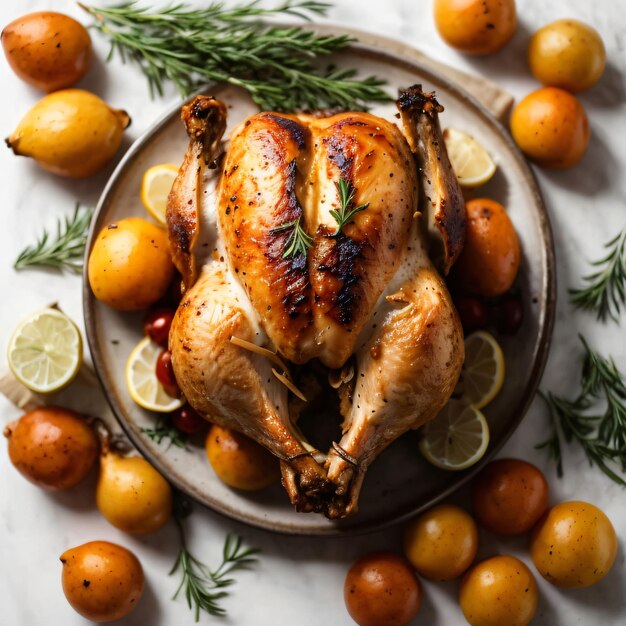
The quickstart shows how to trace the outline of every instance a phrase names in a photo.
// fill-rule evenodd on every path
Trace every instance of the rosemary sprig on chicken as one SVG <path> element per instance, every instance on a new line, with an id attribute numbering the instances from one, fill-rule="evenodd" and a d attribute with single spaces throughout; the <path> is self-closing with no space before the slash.
<path id="1" fill-rule="evenodd" d="M 320 70 L 314 61 L 346 48 L 355 39 L 347 35 L 321 36 L 300 27 L 282 27 L 260 23 L 261 19 L 286 16 L 306 19 L 325 14 L 329 4 L 308 0 L 288 0 L 273 8 L 263 8 L 255 1 L 227 7 L 220 3 L 212 3 L 200 10 L 183 3 L 177 3 L 164 8 L 139 6 L 133 1 L 111 6 L 81 6 L 95 18 L 93 26 L 111 42 L 111 54 L 118 53 L 122 60 L 136 62 L 147 77 L 152 94 L 162 95 L 165 81 L 172 81 L 183 96 L 188 96 L 208 82 L 226 82 L 246 89 L 261 109 L 278 111 L 311 110 L 322 108 L 363 109 L 371 101 L 388 101 L 389 97 L 382 88 L 386 82 L 374 76 L 358 78 L 353 69 L 332 67 Z"/>
<path id="2" fill-rule="evenodd" d="M 571 302 L 578 308 L 596 313 L 597 319 L 604 321 L 608 318 L 617 321 L 620 313 L 626 305 L 626 226 L 620 233 L 603 246 L 609 251 L 605 256 L 593 262 L 592 266 L 597 270 L 583 277 L 586 286 L 569 290 Z"/>
<path id="3" fill-rule="evenodd" d="M 351 181 L 341 178 L 336 184 L 340 202 L 340 206 L 339 210 L 331 210 L 330 213 L 337 222 L 337 228 L 332 236 L 336 236 L 341 232 L 345 225 L 349 224 L 354 216 L 361 211 L 366 210 L 369 206 L 369 202 L 354 207 L 354 198 L 356 194 L 356 190 Z"/>

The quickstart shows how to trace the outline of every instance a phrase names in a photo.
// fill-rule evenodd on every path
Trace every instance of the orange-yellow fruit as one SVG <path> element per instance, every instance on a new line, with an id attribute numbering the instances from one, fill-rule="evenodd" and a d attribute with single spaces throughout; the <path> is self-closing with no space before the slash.
<path id="1" fill-rule="evenodd" d="M 206 438 L 206 453 L 212 467 L 220 479 L 232 488 L 249 491 L 259 490 L 267 487 L 277 481 L 279 474 L 278 460 L 264 448 L 241 433 L 213 424 Z"/>
<path id="2" fill-rule="evenodd" d="M 511 132 L 515 141 L 524 154 L 539 165 L 544 167 L 561 169 L 573 166 L 582 158 L 588 146 L 590 135 L 589 122 L 583 106 L 574 96 L 565 90 L 553 87 L 544 87 L 530 94 L 517 104 L 512 113 L 510 122 Z"/>
<path id="3" fill-rule="evenodd" d="M 478 546 L 478 529 L 472 517 L 460 507 L 444 504 L 436 506 L 408 523 L 405 529 L 404 540 L 405 555 L 420 575 L 429 579 L 442 581 L 453 580 L 465 572 L 475 558 Z"/>
<path id="4" fill-rule="evenodd" d="M 542 84 L 563 88 L 571 92 L 578 92 L 591 88 L 601 77 L 606 67 L 606 54 L 603 42 L 598 32 L 593 28 L 582 22 L 572 19 L 562 19 L 551 23 L 538 30 L 531 38 L 528 50 L 528 59 L 531 71 Z"/>
<path id="5" fill-rule="evenodd" d="M 456 276 L 462 289 L 474 293 L 486 296 L 497 296 L 506 293 L 511 287 L 518 273 L 521 257 L 519 240 L 514 227 L 504 207 L 496 201 L 486 198 L 478 198 L 466 202 L 466 212 L 467 216 L 465 245 L 455 267 Z"/>
<path id="6" fill-rule="evenodd" d="M 44 11 L 27 14 L 13 21 L 4 28 L 1 36 L 3 48 L 8 62 L 17 76 L 26 82 L 44 91 L 48 92 L 69 87 L 75 84 L 88 70 L 92 57 L 91 41 L 88 33 L 84 26 L 69 16 L 51 11 Z"/>
<path id="7" fill-rule="evenodd" d="M 534 563 L 541 575 L 556 586 L 566 588 L 579 588 L 591 586 L 604 578 L 612 567 L 616 556 L 618 543 L 614 528 L 610 520 L 598 507 L 585 502 L 573 501 L 561 503 L 552 508 L 536 527 L 532 537 L 531 554 Z"/>
<path id="8" fill-rule="evenodd" d="M 459 600 L 464 616 L 471 626 L 525 626 L 531 622 L 537 609 L 538 593 L 536 582 L 529 568 L 517 558 L 510 556 L 497 556 L 478 563 L 464 577 L 460 585 Z"/>
<path id="9" fill-rule="evenodd" d="M 411 621 L 419 609 L 421 598 L 421 589 L 417 578 L 409 563 L 398 555 L 391 552 L 374 552 L 365 555 L 353 564 L 348 572 L 344 585 L 344 598 L 348 612 L 354 621 L 360 626 L 404 626 Z"/>
<path id="10" fill-rule="evenodd" d="M 95 240 L 88 262 L 88 273 L 90 285 L 96 298 L 115 309 L 126 311 L 133 311 L 147 308 L 166 294 L 174 272 L 174 267 L 170 256 L 166 232 L 161 228 L 141 218 L 132 217 L 123 219 L 104 227 Z"/>
<path id="11" fill-rule="evenodd" d="M 61 555 L 60 559 L 63 565 L 62 572 L 62 584 L 64 593 L 72 608 L 87 619 L 96 622 L 108 622 L 121 619 L 133 611 L 142 596 L 144 585 L 144 574 L 140 563 L 133 553 L 119 545 L 104 541 L 93 541 L 68 550 Z"/>
<path id="12" fill-rule="evenodd" d="M 465 53 L 480 55 L 491 54 L 501 49 L 514 35 L 516 28 L 516 11 L 515 0 L 435 0 L 434 5 L 435 24 L 442 38 L 451 46 Z"/>
<path id="13" fill-rule="evenodd" d="M 97 459 L 99 446 L 97 438 L 93 430 L 80 415 L 71 410 L 52 406 L 34 409 L 6 427 L 4 433 L 8 440 L 8 450 L 11 461 L 18 471 L 30 481 L 46 490 L 64 490 L 73 487 L 85 478 Z"/>

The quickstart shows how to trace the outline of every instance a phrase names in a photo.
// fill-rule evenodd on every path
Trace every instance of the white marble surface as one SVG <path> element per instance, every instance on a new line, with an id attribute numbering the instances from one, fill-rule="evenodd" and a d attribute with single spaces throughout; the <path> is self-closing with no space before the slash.
<path id="1" fill-rule="evenodd" d="M 452 51 L 439 38 L 432 23 L 431 0 L 388 0 L 383 4 L 370 0 L 337 0 L 328 17 L 333 22 L 373 31 L 405 41 L 450 64 L 494 79 L 519 98 L 536 86 L 524 63 L 527 35 L 550 20 L 568 16 L 586 20 L 601 31 L 608 50 L 609 68 L 601 83 L 582 98 L 590 117 L 593 135 L 588 153 L 577 168 L 564 172 L 537 172 L 554 227 L 558 261 L 559 303 L 553 346 L 542 387 L 573 394 L 577 384 L 577 332 L 582 332 L 594 346 L 612 354 L 621 369 L 626 369 L 625 316 L 621 330 L 617 325 L 598 326 L 588 315 L 575 313 L 567 303 L 566 290 L 586 268 L 586 259 L 599 256 L 602 243 L 626 223 L 626 86 L 626 16 L 620 3 L 609 0 L 519 0 L 520 25 L 514 41 L 501 53 L 488 59 L 469 59 Z M 59 554 L 67 548 L 95 538 L 116 541 L 133 549 L 142 561 L 147 575 L 147 591 L 138 609 L 123 624 L 153 626 L 192 623 L 193 619 L 183 602 L 170 600 L 176 581 L 166 575 L 177 551 L 174 532 L 171 526 L 150 538 L 131 538 L 114 529 L 101 518 L 94 505 L 93 479 L 70 494 L 49 495 L 23 481 L 10 465 L 2 443 L 0 457 L 0 624 L 8 626 L 70 626 L 88 623 L 72 611 L 61 593 Z M 225 601 L 230 616 L 223 623 L 243 626 L 340 625 L 352 623 L 343 606 L 342 587 L 347 567 L 359 554 L 374 548 L 399 549 L 398 533 L 394 530 L 362 537 L 323 540 L 282 537 L 255 531 L 198 508 L 189 522 L 193 549 L 215 563 L 226 532 L 235 530 L 264 551 L 258 569 L 240 575 L 233 596 Z M 19 250 L 59 217 L 68 213 L 76 200 L 93 207 L 108 174 L 76 184 L 45 174 L 24 159 L 15 159 L 8 150 L 0 150 L 3 226 L 0 230 L 0 283 L 4 297 L 0 306 L 0 353 L 4 354 L 9 332 L 26 313 L 56 299 L 77 320 L 81 319 L 80 278 L 32 271 L 17 275 L 10 267 Z M 541 403 L 536 401 L 523 423 L 501 454 L 529 459 L 546 471 L 551 484 L 551 500 L 584 499 L 603 507 L 617 529 L 621 544 L 613 573 L 595 588 L 574 592 L 560 591 L 539 579 L 541 600 L 535 623 L 547 626 L 609 626 L 626 623 L 624 544 L 626 540 L 626 492 L 589 467 L 579 449 L 565 448 L 565 477 L 559 481 L 543 455 L 532 448 L 546 433 L 546 418 Z M 82 86 L 95 91 L 112 104 L 126 108 L 134 118 L 127 140 L 139 136 L 176 96 L 171 92 L 162 100 L 150 101 L 143 79 L 134 68 L 115 63 L 105 66 L 106 44 L 94 36 L 98 60 Z M 457 583 L 437 584 L 423 583 L 423 605 L 414 624 L 449 626 L 465 623 L 456 601 Z M 16 79 L 2 58 L 0 62 L 0 117 L 3 135 L 8 135 L 23 113 L 40 95 Z M 0 25 L 30 10 L 53 9 L 80 16 L 76 5 L 66 0 L 4 0 L 0 5 Z M 511 552 L 529 563 L 525 540 L 501 541 L 482 533 L 480 556 Z M 3 397 L 0 401 L 0 419 L 3 424 L 19 414 Z M 455 500 L 466 502 L 462 493 Z"/>

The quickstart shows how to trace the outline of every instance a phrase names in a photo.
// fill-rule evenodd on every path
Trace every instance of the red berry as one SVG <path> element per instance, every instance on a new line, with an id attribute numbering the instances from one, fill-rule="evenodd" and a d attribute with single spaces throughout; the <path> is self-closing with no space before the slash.
<path id="1" fill-rule="evenodd" d="M 505 335 L 514 335 L 519 329 L 523 322 L 523 306 L 521 298 L 515 295 L 506 295 L 499 304 L 500 312 L 498 328 L 501 333 Z"/>
<path id="2" fill-rule="evenodd" d="M 186 404 L 172 414 L 172 424 L 181 432 L 185 434 L 192 435 L 202 431 L 206 428 L 208 424 L 189 404 Z"/>
<path id="3" fill-rule="evenodd" d="M 174 317 L 174 311 L 169 308 L 160 307 L 149 311 L 144 321 L 144 333 L 161 346 L 167 348 L 170 328 Z"/>
<path id="4" fill-rule="evenodd" d="M 168 395 L 175 398 L 181 397 L 180 391 L 176 381 L 171 361 L 171 354 L 169 350 L 163 350 L 158 357 L 156 364 L 156 377 L 161 384 Z"/>
<path id="5" fill-rule="evenodd" d="M 486 327 L 488 323 L 488 309 L 485 303 L 479 298 L 472 296 L 461 296 L 457 302 L 457 307 L 463 326 L 466 331 L 472 331 L 482 329 Z"/>

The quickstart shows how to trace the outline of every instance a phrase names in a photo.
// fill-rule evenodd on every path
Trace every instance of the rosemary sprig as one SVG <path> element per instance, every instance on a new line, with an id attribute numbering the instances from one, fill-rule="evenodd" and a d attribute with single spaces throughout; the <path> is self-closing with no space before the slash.
<path id="1" fill-rule="evenodd" d="M 622 309 L 626 304 L 626 226 L 622 232 L 603 246 L 608 250 L 607 256 L 592 262 L 592 266 L 600 269 L 582 278 L 588 286 L 569 290 L 571 301 L 577 308 L 595 312 L 598 320 L 605 321 L 609 317 L 616 322 Z"/>
<path id="2" fill-rule="evenodd" d="M 353 207 L 356 190 L 352 183 L 342 178 L 340 178 L 336 185 L 338 192 L 341 205 L 339 210 L 331 210 L 330 213 L 335 219 L 338 225 L 336 230 L 331 236 L 337 236 L 342 230 L 344 226 L 350 223 L 355 214 L 368 208 L 370 203 L 368 202 L 359 206 Z"/>
<path id="3" fill-rule="evenodd" d="M 22 251 L 15 262 L 14 267 L 20 269 L 31 266 L 44 266 L 67 270 L 78 273 L 83 268 L 83 260 L 88 230 L 93 212 L 88 209 L 81 211 L 77 202 L 73 215 L 57 221 L 56 236 L 52 239 L 49 233 L 45 230 L 34 246 L 29 246 Z"/>
<path id="4" fill-rule="evenodd" d="M 301 216 L 293 220 L 271 230 L 272 234 L 281 232 L 287 230 L 292 230 L 285 244 L 285 248 L 282 257 L 285 258 L 294 258 L 300 255 L 306 256 L 308 249 L 312 247 L 313 242 L 313 238 L 305 232 L 301 225 Z"/>
<path id="5" fill-rule="evenodd" d="M 242 543 L 242 538 L 234 534 L 228 534 L 224 544 L 221 563 L 216 569 L 212 570 L 191 553 L 187 546 L 183 522 L 183 518 L 189 514 L 189 502 L 185 500 L 183 504 L 188 508 L 181 510 L 179 505 L 175 506 L 175 513 L 174 517 L 179 531 L 180 543 L 180 550 L 170 575 L 181 569 L 182 577 L 180 584 L 173 597 L 174 600 L 183 592 L 190 609 L 194 611 L 195 622 L 199 621 L 201 611 L 206 611 L 209 615 L 221 617 L 226 616 L 226 610 L 219 604 L 221 600 L 230 594 L 228 590 L 236 581 L 229 575 L 240 569 L 245 569 L 257 563 L 255 556 L 260 550 L 253 548 L 243 548 Z"/>
<path id="6" fill-rule="evenodd" d="M 147 77 L 152 95 L 163 93 L 164 82 L 172 81 L 183 96 L 188 96 L 208 82 L 226 82 L 247 89 L 261 109 L 282 111 L 311 110 L 322 108 L 363 109 L 370 101 L 386 101 L 390 99 L 382 87 L 386 82 L 375 77 L 357 78 L 355 70 L 330 67 L 325 71 L 319 70 L 314 63 L 316 59 L 342 50 L 354 40 L 351 36 L 321 36 L 300 27 L 282 27 L 263 24 L 258 20 L 269 17 L 293 16 L 304 19 L 325 14 L 329 4 L 308 0 L 288 0 L 273 8 L 261 8 L 256 0 L 228 8 L 216 1 L 204 8 L 195 9 L 182 2 L 163 8 L 140 7 L 133 1 L 105 7 L 81 6 L 95 18 L 94 27 L 109 39 L 111 46 L 109 58 L 116 52 L 124 62 L 135 61 Z"/>
<path id="7" fill-rule="evenodd" d="M 168 447 L 172 445 L 179 448 L 184 449 L 187 447 L 188 438 L 173 426 L 161 419 L 155 423 L 155 428 L 141 428 L 141 432 L 144 434 L 156 443 L 160 445 L 164 439 L 169 439 Z"/>
<path id="8" fill-rule="evenodd" d="M 626 385 L 623 374 L 619 371 L 611 358 L 605 358 L 592 351 L 583 337 L 580 337 L 585 352 L 581 374 L 581 389 L 578 396 L 572 401 L 550 393 L 542 395 L 549 409 L 553 427 L 553 432 L 550 438 L 535 447 L 539 449 L 547 449 L 551 458 L 557 462 L 557 474 L 562 477 L 563 472 L 560 435 L 569 443 L 575 441 L 581 445 L 591 465 L 596 464 L 611 480 L 625 487 L 626 482 L 613 466 L 618 463 L 622 472 L 626 472 Z M 597 413 L 597 406 L 600 401 L 606 405 L 603 413 Z"/>

